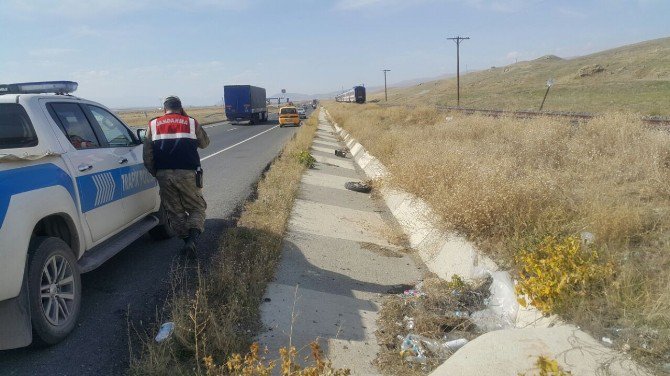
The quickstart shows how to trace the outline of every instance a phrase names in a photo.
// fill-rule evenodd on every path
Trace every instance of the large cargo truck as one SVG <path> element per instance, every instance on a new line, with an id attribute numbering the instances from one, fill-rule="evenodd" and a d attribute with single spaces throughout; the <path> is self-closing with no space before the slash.
<path id="1" fill-rule="evenodd" d="M 226 85 L 224 88 L 224 102 L 226 118 L 230 121 L 248 121 L 252 124 L 267 121 L 267 110 L 266 89 L 249 85 Z"/>

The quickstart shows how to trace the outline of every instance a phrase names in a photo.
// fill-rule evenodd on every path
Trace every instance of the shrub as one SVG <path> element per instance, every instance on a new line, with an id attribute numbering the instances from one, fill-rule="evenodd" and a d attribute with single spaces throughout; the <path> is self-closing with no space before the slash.
<path id="1" fill-rule="evenodd" d="M 317 160 L 306 150 L 301 150 L 298 155 L 298 159 L 300 164 L 303 165 L 308 168 L 312 168 Z"/>
<path id="2" fill-rule="evenodd" d="M 520 269 L 516 290 L 519 295 L 525 295 L 535 307 L 545 313 L 559 313 L 576 298 L 598 295 L 607 282 L 613 278 L 613 266 L 611 262 L 602 263 L 597 252 L 584 246 L 577 236 L 562 237 L 553 236 L 547 236 L 534 246 L 520 251 L 516 258 L 516 262 Z M 518 301 L 524 306 L 528 303 L 521 297 Z"/>
<path id="3" fill-rule="evenodd" d="M 277 364 L 277 360 L 272 360 L 268 361 L 261 355 L 258 343 L 253 343 L 250 347 L 249 353 L 243 357 L 239 354 L 235 354 L 230 357 L 225 365 L 217 365 L 211 356 L 205 357 L 204 361 L 206 368 L 207 376 L 231 375 L 238 376 L 271 376 Z M 316 341 L 310 344 L 311 351 L 312 365 L 301 366 L 297 360 L 297 351 L 295 347 L 285 348 L 280 349 L 280 361 L 281 368 L 279 373 L 274 373 L 283 376 L 345 376 L 350 375 L 350 369 L 337 369 L 332 367 L 332 363 L 328 360 L 324 359 L 322 350 Z M 264 353 L 267 354 L 267 348 Z"/>

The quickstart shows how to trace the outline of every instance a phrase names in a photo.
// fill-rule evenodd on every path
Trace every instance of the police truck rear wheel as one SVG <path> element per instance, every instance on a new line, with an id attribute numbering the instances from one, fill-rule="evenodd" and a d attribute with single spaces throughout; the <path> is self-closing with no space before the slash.
<path id="1" fill-rule="evenodd" d="M 81 299 L 81 282 L 79 272 L 73 252 L 67 244 L 60 239 L 52 237 L 40 237 L 33 242 L 33 251 L 29 261 L 28 274 L 28 284 L 32 325 L 38 341 L 48 345 L 56 344 L 64 339 L 74 328 L 77 322 L 80 311 Z"/>

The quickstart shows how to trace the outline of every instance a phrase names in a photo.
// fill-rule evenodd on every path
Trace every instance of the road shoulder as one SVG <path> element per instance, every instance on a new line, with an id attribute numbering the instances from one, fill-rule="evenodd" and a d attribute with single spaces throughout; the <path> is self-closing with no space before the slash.
<path id="1" fill-rule="evenodd" d="M 379 374 L 372 362 L 379 351 L 375 335 L 378 312 L 384 295 L 398 286 L 414 283 L 421 276 L 420 266 L 398 246 L 387 241 L 393 226 L 385 218 L 383 205 L 368 194 L 354 192 L 344 189 L 344 182 L 364 180 L 364 175 L 356 169 L 351 159 L 335 157 L 334 150 L 344 146 L 322 114 L 311 152 L 317 160 L 315 167 L 303 174 L 299 195 L 295 202 L 283 244 L 282 259 L 274 282 L 269 285 L 262 307 L 262 320 L 267 330 L 258 337 L 261 346 L 267 346 L 271 354 L 276 354 L 280 348 L 290 345 L 308 352 L 309 343 L 317 339 L 327 357 L 334 362 L 332 366 L 351 369 L 353 374 Z"/>

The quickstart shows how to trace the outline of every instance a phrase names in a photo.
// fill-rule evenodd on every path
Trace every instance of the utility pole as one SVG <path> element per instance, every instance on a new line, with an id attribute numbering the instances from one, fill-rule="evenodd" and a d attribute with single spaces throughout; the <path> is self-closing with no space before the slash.
<path id="1" fill-rule="evenodd" d="M 546 93 L 545 91 L 544 97 L 541 104 L 539 111 L 542 111 L 543 107 L 550 89 L 553 85 L 554 83 L 554 79 L 549 79 L 546 84 L 547 88 Z"/>
<path id="2" fill-rule="evenodd" d="M 449 38 L 446 39 L 453 40 L 454 40 L 457 46 L 457 107 L 460 107 L 460 52 L 460 45 L 461 41 L 471 39 L 468 37 L 464 37 L 459 36 L 455 37 Z"/>
<path id="3" fill-rule="evenodd" d="M 390 71 L 389 69 L 382 69 L 382 70 L 384 74 L 384 79 L 385 97 L 385 101 L 388 101 L 387 92 L 387 72 L 391 72 Z"/>

